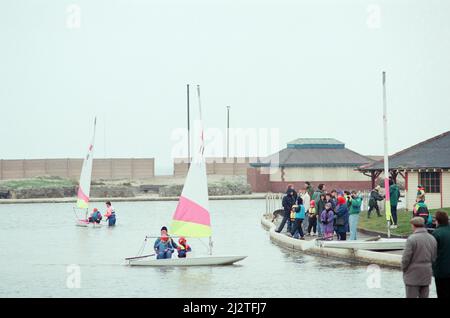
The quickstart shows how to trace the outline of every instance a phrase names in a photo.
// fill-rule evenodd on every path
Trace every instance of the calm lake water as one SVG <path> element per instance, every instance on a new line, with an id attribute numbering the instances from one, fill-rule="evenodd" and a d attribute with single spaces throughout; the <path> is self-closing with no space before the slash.
<path id="1" fill-rule="evenodd" d="M 158 235 L 161 226 L 169 224 L 177 202 L 122 202 L 114 204 L 119 222 L 115 228 L 102 227 L 98 229 L 75 227 L 72 204 L 34 204 L 0 205 L 0 297 L 390 297 L 405 297 L 401 271 L 381 267 L 379 288 L 369 288 L 367 283 L 373 275 L 365 265 L 355 265 L 342 261 L 306 255 L 285 250 L 271 243 L 267 233 L 260 224 L 260 218 L 265 208 L 265 200 L 240 200 L 236 201 L 211 201 L 214 247 L 214 254 L 247 254 L 248 258 L 233 266 L 211 267 L 169 268 L 127 267 L 124 262 L 125 257 L 134 256 L 142 245 L 145 235 Z M 206 247 L 199 240 L 190 240 L 191 247 L 200 254 L 206 253 Z M 80 270 L 80 288 L 71 288 L 75 274 L 78 265 Z M 153 242 L 149 242 L 146 251 L 151 254 Z M 430 297 L 436 297 L 433 285 Z M 98 203 L 97 207 L 104 211 L 104 205 Z"/>

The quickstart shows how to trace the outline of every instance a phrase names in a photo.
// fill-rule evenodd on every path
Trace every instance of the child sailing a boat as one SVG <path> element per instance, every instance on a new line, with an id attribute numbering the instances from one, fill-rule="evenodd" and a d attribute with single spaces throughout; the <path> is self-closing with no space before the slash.
<path id="1" fill-rule="evenodd" d="M 187 243 L 185 238 L 184 237 L 180 237 L 178 243 L 179 241 L 179 244 L 177 248 L 178 254 L 178 258 L 186 258 L 188 252 L 191 252 L 192 249 L 191 248 Z"/>

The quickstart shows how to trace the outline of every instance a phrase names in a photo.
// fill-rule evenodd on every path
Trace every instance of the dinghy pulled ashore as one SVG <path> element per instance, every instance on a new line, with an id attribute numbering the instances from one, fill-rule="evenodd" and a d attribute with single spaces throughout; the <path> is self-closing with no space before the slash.
<path id="1" fill-rule="evenodd" d="M 329 241 L 317 240 L 316 243 L 319 247 L 334 248 L 348 249 L 363 250 L 380 251 L 399 250 L 404 250 L 406 243 L 406 239 L 398 238 L 379 238 L 375 240 L 358 240 L 336 241 Z"/>

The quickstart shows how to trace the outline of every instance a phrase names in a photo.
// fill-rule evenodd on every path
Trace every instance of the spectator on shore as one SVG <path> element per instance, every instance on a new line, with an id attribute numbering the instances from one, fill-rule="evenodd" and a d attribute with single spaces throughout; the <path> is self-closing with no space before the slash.
<path id="1" fill-rule="evenodd" d="M 308 227 L 306 232 L 308 236 L 309 235 L 316 236 L 317 234 L 317 225 L 319 222 L 317 218 L 315 207 L 315 203 L 313 199 L 311 202 L 310 200 L 310 206 L 308 210 Z M 311 230 L 313 230 L 312 234 L 311 235 Z"/>
<path id="2" fill-rule="evenodd" d="M 437 250 L 437 243 L 435 238 L 427 232 L 423 218 L 419 217 L 415 217 L 410 220 L 410 224 L 412 225 L 413 233 L 408 237 L 402 259 L 401 265 L 407 298 L 428 298 L 429 294 L 429 286 L 431 283 L 432 273 L 432 263 L 436 260 Z"/>
<path id="3" fill-rule="evenodd" d="M 435 280 L 436 289 L 438 298 L 450 299 L 450 230 L 448 214 L 443 211 L 438 211 L 435 215 L 437 226 L 436 230 L 434 230 L 433 235 L 437 242 L 437 257 L 433 265 L 433 273 Z"/>
<path id="4" fill-rule="evenodd" d="M 330 203 L 332 205 L 332 209 L 335 210 L 337 204 L 336 204 L 337 202 L 333 200 L 332 194 L 330 193 L 326 193 L 325 197 L 325 201 L 326 203 Z"/>
<path id="5" fill-rule="evenodd" d="M 301 193 L 300 198 L 301 196 L 303 203 L 303 207 L 304 205 L 305 209 L 309 209 L 311 199 L 309 194 L 306 188 L 301 191 L 298 192 Z M 309 226 L 309 218 L 307 217 L 305 217 L 303 224 L 304 233 L 305 231 L 306 233 Z M 298 205 L 298 202 L 297 203 Z"/>
<path id="6" fill-rule="evenodd" d="M 420 184 L 419 183 L 417 193 L 416 202 L 421 201 L 419 200 L 425 201 L 425 188 Z"/>
<path id="7" fill-rule="evenodd" d="M 300 205 L 295 205 L 293 206 L 294 216 L 294 222 L 292 227 L 291 234 L 294 238 L 298 238 L 302 240 L 304 240 L 304 234 L 302 226 L 302 223 L 305 218 L 305 207 L 303 206 L 303 202 L 301 198 L 299 200 Z"/>
<path id="8" fill-rule="evenodd" d="M 325 209 L 326 201 L 326 197 L 325 193 L 321 193 L 319 196 L 319 197 L 318 201 L 315 201 L 315 206 L 317 218 L 317 220 L 320 220 L 321 216 L 321 214 Z M 318 236 L 320 237 L 323 235 L 321 226 L 317 227 Z"/>
<path id="9" fill-rule="evenodd" d="M 422 217 L 424 220 L 426 228 L 427 227 L 431 227 L 432 225 L 432 215 L 430 214 L 427 206 L 423 200 L 425 198 L 424 197 L 418 198 L 419 201 L 414 205 L 413 210 L 413 217 Z"/>
<path id="10" fill-rule="evenodd" d="M 391 225 L 391 229 L 395 229 L 398 227 L 397 218 L 397 208 L 400 196 L 400 191 L 398 186 L 391 178 L 389 181 L 390 188 L 389 186 L 390 197 L 390 201 L 392 220 L 393 224 Z"/>
<path id="11" fill-rule="evenodd" d="M 335 225 L 335 229 L 337 236 L 338 240 L 346 240 L 346 236 L 348 224 L 348 210 L 346 201 L 344 197 L 340 196 L 338 198 L 338 204 L 336 208 L 335 214 L 336 220 Z"/>
<path id="12" fill-rule="evenodd" d="M 381 201 L 385 198 L 379 193 L 381 188 L 378 184 L 371 192 L 370 194 L 369 203 L 368 216 L 366 217 L 370 218 L 370 215 L 373 209 L 375 209 L 378 217 L 382 217 L 381 216 L 380 210 L 378 205 L 378 201 Z"/>
<path id="13" fill-rule="evenodd" d="M 311 185 L 310 182 L 306 181 L 305 183 L 305 187 L 306 191 L 308 194 L 311 199 L 314 193 L 314 189 Z"/>
<path id="14" fill-rule="evenodd" d="M 322 229 L 323 236 L 325 240 L 332 240 L 333 236 L 334 226 L 333 227 L 334 213 L 331 203 L 326 203 L 325 205 L 325 209 L 321 212 L 320 217 L 320 225 Z"/>
<path id="15" fill-rule="evenodd" d="M 293 196 L 295 201 L 297 201 L 298 195 L 298 194 L 295 190 L 293 185 L 292 184 L 288 184 L 288 187 L 286 191 L 286 194 L 291 191 L 293 192 Z"/>
<path id="16" fill-rule="evenodd" d="M 286 223 L 287 223 L 287 231 L 290 232 L 291 230 L 291 226 L 292 226 L 290 218 L 290 214 L 292 207 L 295 203 L 296 202 L 293 195 L 293 190 L 288 190 L 286 195 L 283 197 L 282 204 L 284 211 L 283 219 L 282 220 L 279 227 L 276 231 L 276 232 L 280 233 L 283 229 Z"/>
<path id="17" fill-rule="evenodd" d="M 356 191 L 352 191 L 351 195 L 352 201 L 351 199 L 351 204 L 349 212 L 349 220 L 350 236 L 350 240 L 357 240 L 357 235 L 359 218 L 359 214 L 361 210 L 362 201 L 362 197 L 361 195 L 356 193 Z"/>

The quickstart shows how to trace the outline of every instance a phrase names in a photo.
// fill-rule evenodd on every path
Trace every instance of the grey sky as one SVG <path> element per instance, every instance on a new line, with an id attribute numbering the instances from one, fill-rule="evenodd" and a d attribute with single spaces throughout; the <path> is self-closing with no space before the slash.
<path id="1" fill-rule="evenodd" d="M 224 128 L 226 124 L 226 105 L 231 105 L 232 127 L 278 127 L 280 131 L 280 147 L 298 137 L 331 137 L 341 140 L 351 149 L 364 154 L 383 154 L 381 70 L 387 70 L 390 153 L 449 130 L 450 106 L 450 1 L 279 1 L 231 1 L 151 1 L 123 0 L 119 1 L 3 0 L 0 4 L 0 133 L 1 139 L 0 158 L 82 157 L 90 138 L 93 116 L 98 115 L 96 157 L 156 157 L 157 172 L 168 172 L 171 166 L 172 130 L 186 126 L 186 83 L 201 84 L 205 126 Z M 67 6 L 73 2 L 81 7 L 81 27 L 77 29 L 66 28 Z M 381 10 L 379 29 L 373 8 L 376 4 Z"/>

